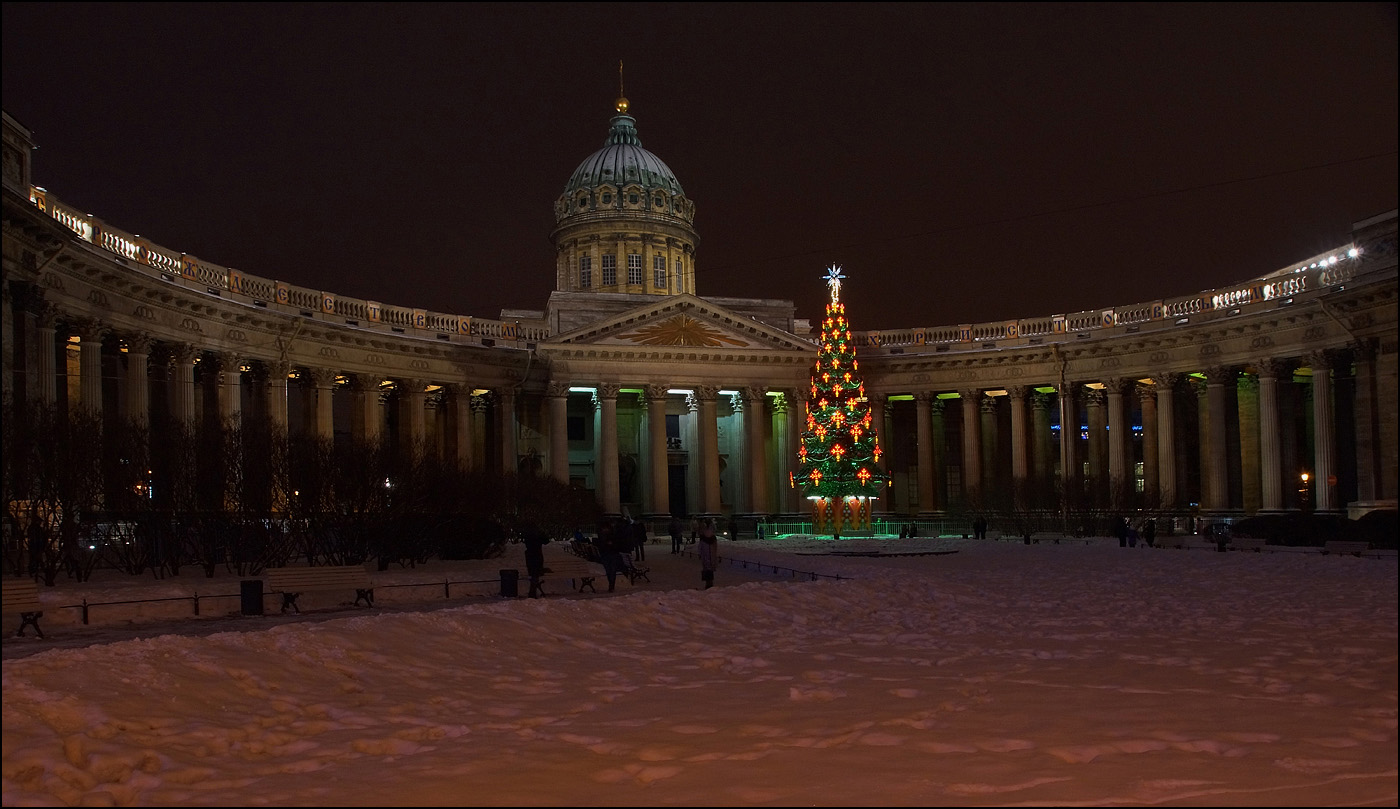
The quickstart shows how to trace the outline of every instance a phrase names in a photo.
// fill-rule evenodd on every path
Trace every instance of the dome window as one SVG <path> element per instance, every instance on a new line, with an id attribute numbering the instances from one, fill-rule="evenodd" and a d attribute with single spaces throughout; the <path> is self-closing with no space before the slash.
<path id="1" fill-rule="evenodd" d="M 606 205 L 611 204 L 612 200 L 612 195 L 609 193 L 604 193 L 601 200 L 602 204 Z"/>
<path id="2" fill-rule="evenodd" d="M 653 203 L 655 207 L 660 208 L 664 206 L 664 201 L 662 197 L 658 195 L 654 199 Z"/>
<path id="3" fill-rule="evenodd" d="M 629 195 L 629 203 L 632 205 L 637 205 L 639 202 L 639 196 L 634 193 Z"/>

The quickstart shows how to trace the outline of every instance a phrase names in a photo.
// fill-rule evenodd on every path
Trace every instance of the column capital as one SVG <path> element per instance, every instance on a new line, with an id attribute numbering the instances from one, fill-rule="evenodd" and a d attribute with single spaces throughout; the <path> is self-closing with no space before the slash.
<path id="1" fill-rule="evenodd" d="M 1375 360 L 1378 352 L 1377 341 L 1373 338 L 1359 338 L 1349 343 L 1348 346 L 1353 353 L 1356 361 L 1365 362 Z"/>
<path id="2" fill-rule="evenodd" d="M 1024 385 L 1015 385 L 1006 387 L 1008 396 L 1012 400 L 1024 400 L 1030 388 Z"/>
<path id="3" fill-rule="evenodd" d="M 1045 411 L 1049 409 L 1050 405 L 1050 394 L 1038 391 L 1035 391 L 1030 398 L 1031 405 L 1034 411 Z"/>
<path id="4" fill-rule="evenodd" d="M 110 330 L 109 326 L 101 320 L 94 318 L 81 318 L 73 322 L 73 328 L 84 342 L 102 340 Z"/>
<path id="5" fill-rule="evenodd" d="M 475 394 L 471 395 L 470 404 L 470 409 L 476 413 L 483 413 L 490 408 L 493 396 L 492 392 L 488 391 L 481 394 Z"/>
<path id="6" fill-rule="evenodd" d="M 178 363 L 187 364 L 192 364 L 199 353 L 193 345 L 186 343 L 177 343 L 169 346 L 171 360 Z"/>
<path id="7" fill-rule="evenodd" d="M 983 394 L 980 389 L 964 389 L 958 391 L 960 398 L 967 400 L 975 400 L 981 398 Z"/>
<path id="8" fill-rule="evenodd" d="M 1107 391 L 1103 389 L 1098 389 L 1090 388 L 1085 391 L 1084 397 L 1087 405 L 1091 407 L 1102 407 L 1106 405 L 1107 395 Z"/>
<path id="9" fill-rule="evenodd" d="M 1158 393 L 1156 385 L 1137 383 L 1134 387 L 1134 391 L 1139 401 L 1143 403 L 1154 402 Z"/>
<path id="10" fill-rule="evenodd" d="M 1159 390 L 1165 390 L 1170 391 L 1182 377 L 1182 374 L 1171 372 L 1159 372 L 1154 374 L 1151 378 Z"/>
<path id="11" fill-rule="evenodd" d="M 1308 352 L 1304 357 L 1305 363 L 1314 370 L 1331 370 L 1334 366 L 1336 359 L 1335 352 L 1326 349 L 1322 349 Z"/>
<path id="12" fill-rule="evenodd" d="M 647 384 L 643 389 L 648 400 L 663 400 L 668 396 L 669 386 L 660 384 Z"/>
<path id="13" fill-rule="evenodd" d="M 699 400 L 713 402 L 717 401 L 720 388 L 714 385 L 703 385 L 695 387 L 694 394 Z"/>
<path id="14" fill-rule="evenodd" d="M 380 376 L 361 373 L 356 373 L 352 385 L 352 389 L 356 391 L 369 394 L 378 392 L 385 378 Z M 455 392 L 462 387 L 459 383 L 448 386 Z"/>
<path id="15" fill-rule="evenodd" d="M 329 389 L 333 387 L 340 372 L 332 369 L 314 367 L 309 369 L 309 379 L 316 388 L 321 389 Z"/>
<path id="16" fill-rule="evenodd" d="M 121 340 L 126 346 L 129 354 L 149 354 L 155 341 L 153 337 L 148 333 L 142 332 L 131 332 L 122 334 Z"/>
<path id="17" fill-rule="evenodd" d="M 1119 394 L 1123 393 L 1126 383 L 1129 381 L 1122 377 L 1110 377 L 1100 381 L 1104 386 L 1104 390 L 1110 394 Z"/>
<path id="18" fill-rule="evenodd" d="M 601 399 L 611 399 L 615 400 L 619 395 L 621 388 L 621 384 L 611 383 L 605 383 L 597 386 L 596 391 L 596 395 Z"/>
<path id="19" fill-rule="evenodd" d="M 997 398 L 988 396 L 981 399 L 980 406 L 981 412 L 985 414 L 995 414 L 997 410 Z"/>
<path id="20" fill-rule="evenodd" d="M 1277 358 L 1270 357 L 1266 357 L 1255 361 L 1254 364 L 1256 371 L 1258 377 L 1262 379 L 1266 378 L 1277 379 L 1288 371 L 1289 364 Z"/>
<path id="21" fill-rule="evenodd" d="M 566 383 L 554 381 L 547 383 L 545 394 L 547 398 L 552 398 L 568 397 L 570 386 Z"/>
<path id="22" fill-rule="evenodd" d="M 746 386 L 741 389 L 741 395 L 744 400 L 749 403 L 762 403 L 762 399 L 766 394 L 766 389 L 758 386 Z"/>
<path id="23" fill-rule="evenodd" d="M 1216 366 L 1212 366 L 1204 370 L 1208 385 L 1223 385 L 1234 381 L 1238 371 L 1232 367 Z"/>

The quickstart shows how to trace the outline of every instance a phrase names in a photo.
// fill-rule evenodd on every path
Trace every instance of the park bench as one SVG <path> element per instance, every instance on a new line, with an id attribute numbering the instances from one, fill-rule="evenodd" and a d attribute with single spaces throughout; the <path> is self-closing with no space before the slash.
<path id="1" fill-rule="evenodd" d="M 38 597 L 38 585 L 33 579 L 6 579 L 3 584 L 3 615 L 18 614 L 22 620 L 15 636 L 24 636 L 26 627 L 32 626 L 39 638 L 44 638 L 43 633 L 38 624 L 38 619 L 43 615 L 41 602 Z"/>
<path id="2" fill-rule="evenodd" d="M 1230 541 L 1230 549 L 1237 551 L 1243 551 L 1262 552 L 1265 548 L 1267 542 L 1264 538 L 1241 537 L 1232 537 Z"/>
<path id="3" fill-rule="evenodd" d="M 542 579 L 546 581 L 550 579 L 570 579 L 572 589 L 581 593 L 586 588 L 591 591 L 597 592 L 594 583 L 596 578 L 602 575 L 602 570 L 593 568 L 590 562 L 581 557 L 575 556 L 560 556 L 547 559 L 545 565 L 545 571 Z"/>
<path id="4" fill-rule="evenodd" d="M 283 602 L 281 612 L 285 613 L 289 607 L 299 613 L 297 601 L 303 592 L 345 589 L 354 589 L 356 593 L 355 606 L 364 601 L 367 606 L 373 607 L 373 585 L 363 565 L 342 566 L 292 567 L 270 568 L 265 571 L 270 591 L 283 593 Z"/>
<path id="5" fill-rule="evenodd" d="M 1369 550 L 1369 543 L 1364 541 L 1352 541 L 1334 540 L 1325 542 L 1322 553 L 1326 554 L 1349 555 L 1360 556 Z"/>
<path id="6" fill-rule="evenodd" d="M 637 565 L 629 554 L 621 554 L 622 563 L 621 572 L 626 575 L 630 584 L 635 584 L 638 579 L 643 579 L 650 582 L 649 575 L 649 567 Z"/>

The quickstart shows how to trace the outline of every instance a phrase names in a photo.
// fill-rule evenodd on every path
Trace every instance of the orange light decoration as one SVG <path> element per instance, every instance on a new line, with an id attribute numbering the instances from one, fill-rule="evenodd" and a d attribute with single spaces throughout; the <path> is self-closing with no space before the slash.
<path id="1" fill-rule="evenodd" d="M 839 427 L 844 423 L 844 418 L 843 414 L 838 410 L 832 417 L 831 421 L 835 426 Z"/>
<path id="2" fill-rule="evenodd" d="M 831 452 L 838 462 L 839 462 L 846 451 L 840 444 L 837 444 L 832 447 Z"/>
<path id="3" fill-rule="evenodd" d="M 807 417 L 807 427 L 809 430 L 814 428 L 816 424 L 815 416 L 809 413 Z"/>
<path id="4" fill-rule="evenodd" d="M 817 395 L 817 388 L 815 384 L 813 384 L 811 388 L 811 396 L 814 397 Z"/>
<path id="5" fill-rule="evenodd" d="M 820 485 L 820 482 L 823 476 L 820 469 L 813 469 L 809 476 L 813 483 L 813 485 Z"/>
<path id="6" fill-rule="evenodd" d="M 853 397 L 847 400 L 847 408 L 853 412 L 857 409 L 858 400 Z"/>
<path id="7" fill-rule="evenodd" d="M 850 372 L 845 372 L 843 378 L 844 382 L 849 384 L 851 381 L 851 376 L 852 376 Z"/>
<path id="8" fill-rule="evenodd" d="M 839 368 L 839 360 L 833 359 L 831 367 L 833 371 Z"/>
<path id="9" fill-rule="evenodd" d="M 822 373 L 822 379 L 823 383 L 830 383 L 830 373 Z"/>
<path id="10" fill-rule="evenodd" d="M 816 427 L 815 431 L 819 439 L 823 439 L 824 441 L 827 431 L 826 427 L 820 425 Z"/>
<path id="11" fill-rule="evenodd" d="M 838 396 L 838 398 L 841 393 L 842 389 L 842 385 L 838 384 L 833 386 L 833 395 Z"/>
<path id="12" fill-rule="evenodd" d="M 858 441 L 863 432 L 863 431 L 858 423 L 850 428 L 850 433 L 853 439 L 854 440 Z"/>
<path id="13" fill-rule="evenodd" d="M 852 369 L 856 371 L 858 371 L 858 361 L 854 359 L 852 361 Z"/>
<path id="14" fill-rule="evenodd" d="M 856 475 L 857 478 L 863 485 L 868 483 L 871 477 L 871 474 L 868 469 L 862 467 Z"/>
<path id="15" fill-rule="evenodd" d="M 800 460 L 805 462 L 807 454 L 806 446 L 799 448 L 798 453 Z"/>

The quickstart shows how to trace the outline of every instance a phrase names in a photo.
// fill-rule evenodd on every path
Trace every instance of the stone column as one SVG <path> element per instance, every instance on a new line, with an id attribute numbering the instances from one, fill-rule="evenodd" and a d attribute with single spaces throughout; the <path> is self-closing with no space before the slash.
<path id="1" fill-rule="evenodd" d="M 667 385 L 654 384 L 645 386 L 644 392 L 647 404 L 647 422 L 649 469 L 649 481 L 650 519 L 659 520 L 667 517 L 671 514 L 669 487 L 669 457 L 666 427 L 666 417 L 668 390 Z"/>
<path id="2" fill-rule="evenodd" d="M 982 478 L 981 449 L 982 442 L 981 415 L 981 400 L 984 396 L 980 390 L 969 389 L 958 392 L 963 404 L 963 475 L 964 491 L 963 502 L 970 508 L 981 508 L 981 495 L 980 486 Z"/>
<path id="3" fill-rule="evenodd" d="M 1127 462 L 1127 451 L 1129 447 L 1129 429 L 1125 418 L 1123 389 L 1124 381 L 1120 378 L 1106 379 L 1108 464 L 1108 473 L 1110 501 L 1120 508 L 1126 507 L 1131 500 L 1129 493 L 1133 490 L 1130 486 L 1131 475 Z"/>
<path id="4" fill-rule="evenodd" d="M 1310 352 L 1307 359 L 1312 371 L 1314 431 L 1314 502 L 1316 512 L 1332 512 L 1337 510 L 1334 493 L 1335 487 L 1330 481 L 1335 472 L 1335 426 L 1333 420 L 1332 386 L 1331 377 L 1333 358 L 1327 351 Z"/>
<path id="5" fill-rule="evenodd" d="M 878 437 L 883 438 L 889 436 L 886 427 L 886 397 L 882 394 L 873 394 L 868 397 L 870 409 L 872 429 Z M 889 496 L 887 486 L 878 499 L 873 501 L 870 506 L 873 519 L 881 519 L 885 517 L 888 511 Z M 877 472 L 888 477 L 888 464 L 882 451 L 881 459 L 874 464 Z"/>
<path id="6" fill-rule="evenodd" d="M 1164 509 L 1172 509 L 1176 507 L 1176 482 L 1174 416 L 1174 387 L 1179 375 L 1170 373 L 1160 373 L 1153 378 L 1157 401 L 1156 406 L 1158 426 L 1157 444 L 1158 454 L 1158 498 L 1159 506 Z"/>
<path id="7" fill-rule="evenodd" d="M 14 350 L 16 343 L 13 324 L 15 320 L 14 297 L 11 292 L 11 282 L 7 280 L 0 282 L 0 398 L 7 402 L 13 401 L 15 361 Z"/>
<path id="8" fill-rule="evenodd" d="M 334 433 L 333 412 L 333 397 L 337 372 L 331 369 L 313 368 L 310 372 L 316 398 L 313 435 L 328 442 L 333 441 Z"/>
<path id="9" fill-rule="evenodd" d="M 141 429 L 150 429 L 150 407 L 149 358 L 153 341 L 149 335 L 142 333 L 127 335 L 124 340 L 127 347 L 127 411 L 129 419 Z"/>
<path id="10" fill-rule="evenodd" d="M 768 473 L 765 423 L 767 419 L 766 406 L 766 391 L 759 387 L 745 387 L 742 392 L 745 409 L 746 449 L 750 487 L 750 513 L 766 517 L 770 510 L 768 491 Z"/>
<path id="11" fill-rule="evenodd" d="M 1060 472 L 1066 504 L 1074 502 L 1082 490 L 1080 466 L 1077 455 L 1077 449 L 1079 438 L 1077 404 L 1075 398 L 1075 383 L 1063 382 L 1058 385 L 1057 393 L 1060 428 Z"/>
<path id="12" fill-rule="evenodd" d="M 36 317 L 38 339 L 37 344 L 38 351 L 36 397 L 41 404 L 49 406 L 56 404 L 57 398 L 56 349 L 56 310 L 51 304 L 41 303 L 37 306 Z"/>
<path id="13" fill-rule="evenodd" d="M 426 404 L 425 381 L 418 378 L 396 379 L 398 405 L 398 434 L 399 452 L 405 457 L 420 457 L 426 450 L 426 420 L 424 409 Z"/>
<path id="14" fill-rule="evenodd" d="M 288 363 L 280 361 L 267 363 L 267 384 L 266 389 L 268 418 L 274 429 L 280 429 L 285 436 L 288 430 L 288 379 L 291 369 Z"/>
<path id="15" fill-rule="evenodd" d="M 1054 452 L 1050 418 L 1050 400 L 1048 394 L 1037 391 L 1032 394 L 1030 399 L 1032 416 L 1034 473 L 1037 483 L 1042 486 L 1050 481 L 1052 477 Z"/>
<path id="16" fill-rule="evenodd" d="M 217 356 L 220 391 L 219 404 L 219 417 L 220 423 L 230 428 L 239 428 L 242 423 L 242 357 L 231 352 L 222 352 Z"/>
<path id="17" fill-rule="evenodd" d="M 1258 396 L 1260 471 L 1260 511 L 1264 513 L 1276 513 L 1284 511 L 1284 495 L 1281 456 L 1281 436 L 1279 426 L 1278 379 L 1283 368 L 1281 363 L 1271 358 L 1265 358 L 1256 362 L 1259 390 Z"/>
<path id="18" fill-rule="evenodd" d="M 1374 339 L 1365 339 L 1353 342 L 1351 346 L 1355 371 L 1355 439 L 1357 487 L 1357 500 L 1363 503 L 1375 502 L 1380 488 L 1381 468 L 1380 440 L 1378 436 L 1376 358 L 1377 349 Z"/>
<path id="19" fill-rule="evenodd" d="M 932 479 L 931 501 L 928 510 L 935 517 L 945 508 L 947 493 L 945 469 L 947 465 L 945 409 L 947 402 L 933 394 L 929 405 L 930 437 L 932 465 L 931 473 Z"/>
<path id="20" fill-rule="evenodd" d="M 549 382 L 546 388 L 546 393 L 549 421 L 549 467 L 551 476 L 557 481 L 566 485 L 569 481 L 568 430 L 567 416 L 569 388 L 567 384 L 556 382 Z"/>
<path id="21" fill-rule="evenodd" d="M 1241 468 L 1241 504 L 1245 514 L 1255 514 L 1261 509 L 1261 445 L 1259 399 L 1260 386 L 1258 377 L 1240 372 L 1236 381 L 1237 415 L 1240 448 L 1239 453 Z"/>
<path id="22" fill-rule="evenodd" d="M 105 325 L 97 321 L 85 321 L 79 326 L 80 344 L 80 403 L 83 408 L 100 417 L 102 413 L 102 342 L 107 329 Z"/>
<path id="23" fill-rule="evenodd" d="M 618 457 L 617 411 L 617 397 L 621 387 L 616 384 L 602 384 L 596 388 L 599 417 L 599 440 L 598 459 L 601 497 L 600 504 L 607 515 L 616 516 L 621 514 Z"/>
<path id="24" fill-rule="evenodd" d="M 473 451 L 472 468 L 488 468 L 486 440 L 486 421 L 491 405 L 490 392 L 480 395 L 470 395 L 470 425 L 469 430 L 471 438 L 469 443 Z"/>
<path id="25" fill-rule="evenodd" d="M 1160 480 L 1159 475 L 1159 430 L 1155 386 L 1137 384 L 1134 389 L 1142 414 L 1143 437 L 1142 435 L 1144 493 L 1147 497 L 1149 506 L 1158 505 Z"/>
<path id="26" fill-rule="evenodd" d="M 1027 501 L 1029 469 L 1029 449 L 1027 440 L 1026 407 L 1027 388 L 1023 386 L 1012 386 L 1007 389 L 1010 406 L 1012 489 L 1016 506 L 1023 507 Z"/>
<path id="27" fill-rule="evenodd" d="M 681 429 L 683 446 L 687 452 L 687 512 L 698 512 L 703 508 L 704 494 L 704 479 L 701 434 L 699 426 L 700 412 L 700 403 L 695 391 L 691 391 L 685 398 L 686 415 L 682 419 Z"/>
<path id="28" fill-rule="evenodd" d="M 356 380 L 355 391 L 355 403 L 358 414 L 352 421 L 352 428 L 357 431 L 356 437 L 366 445 L 373 445 L 381 440 L 384 426 L 383 407 L 381 400 L 381 388 L 384 378 L 376 375 L 358 374 Z"/>
<path id="29" fill-rule="evenodd" d="M 1107 488 L 1105 476 L 1107 421 L 1105 412 L 1106 402 L 1106 392 L 1102 389 L 1091 389 L 1086 390 L 1086 418 L 1088 430 L 1087 449 L 1088 474 L 1091 490 L 1096 497 L 1101 497 Z"/>
<path id="30" fill-rule="evenodd" d="M 476 466 L 476 449 L 473 430 L 472 395 L 472 385 L 468 383 L 457 383 L 450 386 L 453 418 L 453 426 L 456 449 L 456 460 L 460 468 L 465 471 L 472 471 Z M 567 482 L 567 452 L 565 462 L 565 482 Z"/>
<path id="31" fill-rule="evenodd" d="M 1006 483 L 1000 479 L 1000 460 L 1004 452 L 1000 443 L 999 418 L 999 397 L 984 395 L 980 402 L 981 416 L 981 467 L 982 473 L 979 482 L 979 490 L 985 493 L 997 491 Z"/>
<path id="32" fill-rule="evenodd" d="M 509 388 L 502 388 L 495 391 L 501 441 L 500 469 L 507 474 L 517 473 L 519 469 L 518 430 L 518 421 L 516 413 L 516 392 Z"/>
<path id="33" fill-rule="evenodd" d="M 720 474 L 718 436 L 718 386 L 701 386 L 695 390 L 699 405 L 697 429 L 700 444 L 702 481 L 700 489 L 702 493 L 701 509 L 704 514 L 713 515 L 720 514 L 722 507 L 720 484 Z"/>
<path id="34" fill-rule="evenodd" d="M 171 360 L 173 380 L 170 391 L 172 420 L 181 427 L 192 427 L 195 419 L 195 391 L 194 366 L 197 353 L 192 345 L 180 344 L 172 347 Z"/>
<path id="35" fill-rule="evenodd" d="M 1222 510 L 1229 508 L 1228 471 L 1228 449 L 1226 419 L 1225 384 L 1234 382 L 1236 373 L 1232 368 L 1214 367 L 1206 370 L 1207 425 L 1206 430 L 1206 462 L 1208 494 L 1203 505 L 1208 509 Z"/>
<path id="36" fill-rule="evenodd" d="M 915 394 L 916 414 L 917 472 L 919 499 L 919 516 L 934 517 L 934 476 L 933 441 L 931 434 L 931 402 L 935 400 L 931 392 L 922 391 Z"/>
<path id="37" fill-rule="evenodd" d="M 805 391 L 801 389 L 791 389 L 786 391 L 782 400 L 786 408 L 786 439 L 784 457 L 784 466 L 781 483 L 784 488 L 785 495 L 782 499 L 785 511 L 790 514 L 801 514 L 803 503 L 800 490 L 792 483 L 797 471 L 797 454 L 802 442 L 803 426 L 805 422 Z"/>

